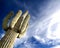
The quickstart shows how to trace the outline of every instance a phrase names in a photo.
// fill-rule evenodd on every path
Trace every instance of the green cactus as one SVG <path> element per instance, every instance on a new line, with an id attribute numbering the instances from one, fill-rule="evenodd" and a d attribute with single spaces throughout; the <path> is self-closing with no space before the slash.
<path id="1" fill-rule="evenodd" d="M 13 48 L 13 46 L 14 42 L 17 37 L 20 38 L 24 35 L 28 26 L 29 18 L 30 20 L 30 15 L 29 15 L 27 10 L 23 15 L 22 12 L 23 11 L 19 10 L 15 17 L 12 19 L 8 27 L 8 24 L 7 26 L 9 19 L 10 21 L 11 15 L 12 17 L 14 13 L 12 12 L 11 12 L 4 18 L 2 26 L 3 28 L 6 32 L 5 36 L 1 39 L 0 44 L 0 48 Z"/>

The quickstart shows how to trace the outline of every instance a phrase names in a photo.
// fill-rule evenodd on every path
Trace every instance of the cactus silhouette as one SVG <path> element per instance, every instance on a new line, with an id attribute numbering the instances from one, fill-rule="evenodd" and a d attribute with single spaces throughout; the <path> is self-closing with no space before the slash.
<path id="1" fill-rule="evenodd" d="M 19 10 L 15 16 L 11 19 L 11 18 L 14 14 L 12 11 L 4 18 L 2 26 L 5 31 L 6 31 L 5 36 L 1 39 L 0 44 L 0 48 L 13 48 L 14 42 L 16 38 L 21 38 L 25 33 L 28 26 L 29 18 L 30 20 L 30 15 L 29 15 L 27 10 L 23 15 L 21 10 Z M 10 23 L 8 22 L 10 21 Z M 8 24 L 9 23 L 9 26 Z"/>

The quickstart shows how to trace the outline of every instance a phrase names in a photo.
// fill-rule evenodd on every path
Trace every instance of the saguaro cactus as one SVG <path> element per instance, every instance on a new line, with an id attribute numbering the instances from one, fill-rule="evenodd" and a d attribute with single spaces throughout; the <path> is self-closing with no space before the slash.
<path id="1" fill-rule="evenodd" d="M 6 32 L 5 36 L 1 39 L 0 46 L 0 48 L 13 48 L 13 46 L 14 42 L 17 37 L 19 38 L 24 35 L 25 32 L 27 28 L 29 19 L 30 19 L 30 15 L 29 15 L 27 10 L 23 15 L 22 12 L 23 11 L 19 10 L 15 17 L 13 17 L 9 25 L 7 24 L 10 22 L 7 22 L 11 20 L 8 20 L 12 17 L 10 16 L 13 16 L 13 12 L 11 12 L 5 17 L 7 18 L 4 18 L 2 26 L 3 26 L 3 28 Z"/>

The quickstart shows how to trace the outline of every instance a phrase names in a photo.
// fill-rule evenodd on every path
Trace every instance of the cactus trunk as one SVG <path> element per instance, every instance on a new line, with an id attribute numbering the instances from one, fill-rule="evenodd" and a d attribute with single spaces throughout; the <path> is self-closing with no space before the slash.
<path id="1" fill-rule="evenodd" d="M 12 30 L 8 30 L 3 38 L 1 39 L 0 48 L 13 48 L 14 40 L 17 38 L 18 34 L 18 33 Z"/>

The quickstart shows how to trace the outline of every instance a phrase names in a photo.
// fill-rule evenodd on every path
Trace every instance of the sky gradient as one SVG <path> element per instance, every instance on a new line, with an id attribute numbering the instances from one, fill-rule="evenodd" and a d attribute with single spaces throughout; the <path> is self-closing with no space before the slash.
<path id="1" fill-rule="evenodd" d="M 60 20 L 59 22 L 60 18 L 60 0 L 0 0 L 0 40 L 2 38 L 5 33 L 5 32 L 2 28 L 2 23 L 3 19 L 10 11 L 14 11 L 15 15 L 18 10 L 22 10 L 23 12 L 23 13 L 27 10 L 28 10 L 31 17 L 30 20 L 28 29 L 26 34 L 23 38 L 19 39 L 16 39 L 14 46 L 14 48 L 60 48 L 60 36 L 59 38 L 60 34 L 59 36 L 60 32 L 60 29 L 59 31 L 60 25 Z"/>

